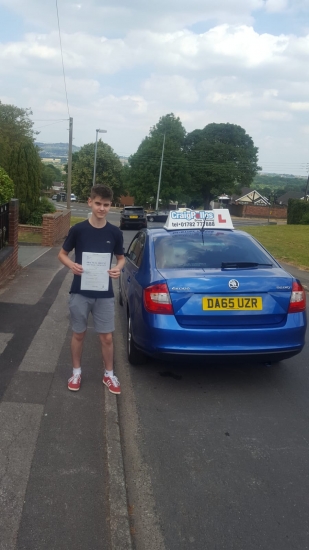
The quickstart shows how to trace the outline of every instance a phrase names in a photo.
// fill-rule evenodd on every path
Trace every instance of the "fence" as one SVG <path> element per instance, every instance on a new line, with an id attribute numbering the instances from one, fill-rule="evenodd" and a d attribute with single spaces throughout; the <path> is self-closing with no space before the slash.
<path id="1" fill-rule="evenodd" d="M 9 203 L 5 203 L 7 204 L 0 205 L 0 250 L 8 243 L 9 237 Z"/>

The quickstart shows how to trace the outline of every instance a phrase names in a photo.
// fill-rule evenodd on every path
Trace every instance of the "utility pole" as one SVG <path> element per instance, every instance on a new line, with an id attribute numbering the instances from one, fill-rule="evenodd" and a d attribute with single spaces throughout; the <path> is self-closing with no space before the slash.
<path id="1" fill-rule="evenodd" d="M 160 189 L 161 183 L 161 179 L 163 162 L 164 154 L 165 140 L 166 134 L 164 133 L 163 145 L 162 150 L 161 160 L 159 177 L 157 194 L 155 210 L 158 210 L 159 200 Z"/>
<path id="2" fill-rule="evenodd" d="M 72 152 L 73 130 L 73 119 L 71 116 L 69 119 L 69 140 L 68 161 L 68 165 L 67 186 L 67 209 L 70 209 L 71 197 L 71 189 L 72 167 Z"/>
<path id="3" fill-rule="evenodd" d="M 304 200 L 305 202 L 309 199 L 307 197 L 309 182 L 309 173 L 308 176 L 306 185 L 305 192 Z"/>

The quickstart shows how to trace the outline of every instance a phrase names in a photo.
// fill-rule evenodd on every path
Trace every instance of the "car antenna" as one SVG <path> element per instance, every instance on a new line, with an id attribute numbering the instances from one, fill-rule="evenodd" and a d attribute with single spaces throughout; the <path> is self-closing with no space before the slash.
<path id="1" fill-rule="evenodd" d="M 203 234 L 204 232 L 206 220 L 206 215 L 204 218 L 203 224 L 201 229 L 202 237 L 203 246 L 205 245 L 204 240 L 204 234 Z"/>

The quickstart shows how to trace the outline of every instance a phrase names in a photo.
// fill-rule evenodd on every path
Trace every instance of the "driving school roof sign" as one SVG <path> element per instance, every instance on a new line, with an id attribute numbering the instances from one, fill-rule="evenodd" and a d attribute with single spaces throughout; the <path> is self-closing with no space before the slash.
<path id="1" fill-rule="evenodd" d="M 205 210 L 192 211 L 170 211 L 168 218 L 164 227 L 168 230 L 191 229 L 233 229 L 233 224 L 231 219 L 229 209 L 215 209 L 207 211 Z"/>

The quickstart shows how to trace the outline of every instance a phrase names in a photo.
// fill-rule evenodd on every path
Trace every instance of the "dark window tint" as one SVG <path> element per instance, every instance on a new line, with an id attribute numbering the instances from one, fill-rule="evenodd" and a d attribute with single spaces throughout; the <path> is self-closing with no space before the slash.
<path id="1" fill-rule="evenodd" d="M 145 235 L 144 233 L 140 233 L 139 236 L 138 241 L 135 248 L 136 258 L 136 264 L 139 268 L 140 267 L 142 260 L 144 248 L 145 240 Z"/>
<path id="2" fill-rule="evenodd" d="M 136 236 L 131 243 L 128 249 L 127 256 L 127 257 L 135 263 L 136 263 L 136 258 L 135 247 L 137 246 L 138 240 L 138 236 Z"/>
<path id="3" fill-rule="evenodd" d="M 141 208 L 128 208 L 128 209 L 126 208 L 123 212 L 126 214 L 140 214 L 144 212 L 145 211 Z"/>
<path id="4" fill-rule="evenodd" d="M 139 267 L 140 266 L 143 254 L 145 239 L 145 235 L 144 233 L 140 233 L 136 235 L 136 236 L 133 240 L 128 250 L 127 256 L 133 263 Z"/>
<path id="5" fill-rule="evenodd" d="M 262 247 L 248 236 L 231 232 L 213 231 L 202 231 L 178 232 L 172 232 L 162 237 L 155 238 L 155 249 L 156 267 L 160 269 L 167 268 L 221 268 L 222 263 L 235 262 L 246 262 L 262 264 L 273 264 L 272 258 L 264 251 Z"/>

